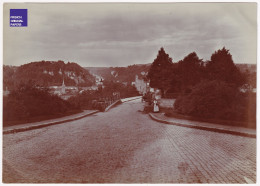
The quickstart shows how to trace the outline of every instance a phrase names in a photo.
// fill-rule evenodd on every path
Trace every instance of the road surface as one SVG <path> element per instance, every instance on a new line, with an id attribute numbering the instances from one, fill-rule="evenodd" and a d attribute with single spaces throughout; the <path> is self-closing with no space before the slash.
<path id="1" fill-rule="evenodd" d="M 75 121 L 20 133 L 3 135 L 3 182 L 8 183 L 250 183 L 256 181 L 256 139 L 206 131 L 164 124 L 151 120 L 147 114 L 142 113 L 143 105 L 139 99 L 116 106 L 107 112 L 97 114 Z"/>

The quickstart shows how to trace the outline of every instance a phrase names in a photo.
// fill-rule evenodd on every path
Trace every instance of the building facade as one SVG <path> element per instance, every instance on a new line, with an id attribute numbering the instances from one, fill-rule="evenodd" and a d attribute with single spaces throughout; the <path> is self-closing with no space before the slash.
<path id="1" fill-rule="evenodd" d="M 134 84 L 136 88 L 140 94 L 145 94 L 148 90 L 148 83 L 147 85 L 148 81 L 147 83 L 144 79 L 139 79 L 137 74 L 135 80 Z"/>

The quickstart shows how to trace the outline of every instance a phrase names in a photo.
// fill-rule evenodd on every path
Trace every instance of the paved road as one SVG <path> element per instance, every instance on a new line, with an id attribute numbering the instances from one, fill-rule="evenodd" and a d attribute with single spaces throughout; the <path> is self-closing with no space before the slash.
<path id="1" fill-rule="evenodd" d="M 3 135 L 3 182 L 50 183 L 162 183 L 244 183 L 256 181 L 256 139 L 175 126 L 162 124 L 152 120 L 147 115 L 140 112 L 143 108 L 141 100 L 134 100 L 120 105 L 104 113 L 99 113 L 76 121 L 20 133 Z"/>

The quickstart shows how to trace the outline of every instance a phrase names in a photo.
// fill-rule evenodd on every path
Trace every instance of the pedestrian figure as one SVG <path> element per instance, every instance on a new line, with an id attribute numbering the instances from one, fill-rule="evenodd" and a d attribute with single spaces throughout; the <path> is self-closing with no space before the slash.
<path id="1" fill-rule="evenodd" d="M 145 92 L 142 97 L 142 102 L 146 101 L 147 98 L 147 94 Z"/>
<path id="2" fill-rule="evenodd" d="M 154 112 L 159 112 L 159 108 L 157 100 L 154 100 Z"/>

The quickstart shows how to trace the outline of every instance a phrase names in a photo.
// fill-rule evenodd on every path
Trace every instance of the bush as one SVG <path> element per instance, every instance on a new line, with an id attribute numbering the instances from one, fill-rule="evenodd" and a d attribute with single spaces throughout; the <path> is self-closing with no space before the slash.
<path id="1" fill-rule="evenodd" d="M 26 85 L 21 85 L 15 90 L 11 92 L 11 94 L 3 98 L 3 122 L 9 121 L 20 120 L 27 120 L 33 117 L 44 116 L 59 114 L 63 114 L 69 111 L 73 108 L 69 103 L 55 95 L 49 94 L 47 89 L 40 89 L 33 85 L 28 84 Z"/>
<path id="2" fill-rule="evenodd" d="M 102 111 L 104 111 L 106 107 L 114 102 L 120 98 L 117 96 L 113 96 L 112 91 L 111 93 L 106 91 L 104 90 L 106 89 L 100 89 L 98 90 L 92 90 L 84 91 L 80 94 L 78 94 L 69 98 L 68 101 L 68 102 L 76 108 L 86 110 L 90 110 L 94 109 Z"/>
<path id="3" fill-rule="evenodd" d="M 102 95 L 106 97 L 106 96 L 110 96 L 114 93 L 112 92 L 118 92 L 120 93 L 120 97 L 123 98 L 138 96 L 140 95 L 134 86 L 130 85 L 125 85 L 121 83 L 117 82 L 113 82 L 105 81 L 104 82 L 105 87 L 101 89 Z"/>
<path id="4" fill-rule="evenodd" d="M 82 94 L 78 94 L 69 98 L 67 101 L 76 108 L 80 109 L 89 110 L 94 109 L 93 106 L 93 100 L 97 99 L 97 91 L 86 91 L 82 92 Z"/>
<path id="5" fill-rule="evenodd" d="M 256 112 L 255 111 L 256 108 L 254 95 L 250 94 L 246 94 L 239 91 L 239 89 L 230 84 L 220 81 L 214 80 L 216 81 L 204 81 L 198 84 L 192 88 L 191 92 L 187 95 L 183 95 L 177 98 L 175 102 L 174 107 L 178 113 L 192 116 L 201 118 L 218 119 L 230 120 L 241 121 L 255 121 Z"/>

